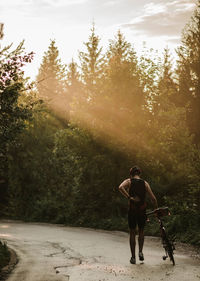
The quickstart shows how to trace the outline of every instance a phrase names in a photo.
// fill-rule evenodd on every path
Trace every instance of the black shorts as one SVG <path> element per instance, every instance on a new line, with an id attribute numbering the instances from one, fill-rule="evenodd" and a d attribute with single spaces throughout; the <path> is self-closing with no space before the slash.
<path id="1" fill-rule="evenodd" d="M 137 228 L 143 229 L 145 225 L 146 221 L 146 210 L 135 210 L 129 209 L 128 214 L 128 220 L 129 228 L 131 229 L 135 229 L 137 225 L 139 227 Z"/>

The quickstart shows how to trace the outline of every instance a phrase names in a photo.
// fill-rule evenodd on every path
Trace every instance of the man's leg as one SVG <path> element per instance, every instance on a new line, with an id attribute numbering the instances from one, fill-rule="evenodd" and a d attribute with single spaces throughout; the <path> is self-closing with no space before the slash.
<path id="1" fill-rule="evenodd" d="M 131 263 L 135 263 L 135 247 L 136 243 L 135 238 L 136 233 L 135 229 L 130 229 L 130 245 L 131 253 L 132 257 L 130 261 Z"/>
<path id="2" fill-rule="evenodd" d="M 144 229 L 146 221 L 146 217 L 145 210 L 143 212 L 142 210 L 138 217 L 138 236 L 139 252 L 139 260 L 142 261 L 144 260 L 143 252 L 141 251 L 143 251 L 144 239 Z"/>
<path id="3" fill-rule="evenodd" d="M 138 233 L 138 235 L 139 233 L 138 238 L 139 252 L 142 252 L 144 243 L 144 228 L 139 228 Z"/>
<path id="4" fill-rule="evenodd" d="M 130 239 L 129 237 L 131 254 L 132 255 L 130 261 L 130 263 L 134 264 L 136 263 L 135 256 L 135 247 L 136 243 L 135 239 L 136 231 L 136 220 L 135 213 L 131 210 L 129 210 L 128 215 L 128 220 L 130 232 Z"/>

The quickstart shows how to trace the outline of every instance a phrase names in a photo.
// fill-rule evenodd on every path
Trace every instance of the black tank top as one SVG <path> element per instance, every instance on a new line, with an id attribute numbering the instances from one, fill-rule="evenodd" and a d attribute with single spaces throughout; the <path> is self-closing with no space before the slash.
<path id="1" fill-rule="evenodd" d="M 133 178 L 131 180 L 131 185 L 129 191 L 129 195 L 132 197 L 138 196 L 141 199 L 139 200 L 141 201 L 137 202 L 130 201 L 130 207 L 136 207 L 140 208 L 140 207 L 145 205 L 146 190 L 145 185 L 145 181 L 141 179 Z"/>

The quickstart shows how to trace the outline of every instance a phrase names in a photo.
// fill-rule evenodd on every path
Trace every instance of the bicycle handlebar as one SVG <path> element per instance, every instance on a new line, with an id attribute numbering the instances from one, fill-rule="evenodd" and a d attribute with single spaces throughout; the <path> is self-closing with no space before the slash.
<path id="1" fill-rule="evenodd" d="M 169 208 L 167 207 L 161 207 L 163 208 L 158 208 L 150 212 L 146 213 L 147 217 L 149 215 L 155 214 L 159 216 L 164 216 L 169 215 Z"/>

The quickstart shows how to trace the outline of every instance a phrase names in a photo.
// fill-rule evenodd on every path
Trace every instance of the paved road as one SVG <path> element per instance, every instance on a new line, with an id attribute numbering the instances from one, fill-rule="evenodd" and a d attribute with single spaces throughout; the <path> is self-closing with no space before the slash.
<path id="1" fill-rule="evenodd" d="M 200 281 L 200 260 L 191 256 L 192 252 L 189 252 L 187 247 L 179 247 L 175 254 L 176 266 L 172 266 L 169 260 L 162 261 L 163 250 L 158 239 L 152 238 L 146 238 L 144 251 L 145 261 L 142 265 L 138 260 L 136 265 L 130 265 L 129 260 L 130 256 L 128 242 L 128 234 L 120 232 L 111 232 L 94 230 L 82 228 L 75 228 L 49 224 L 27 223 L 8 221 L 0 221 L 0 239 L 5 239 L 10 247 L 16 251 L 19 258 L 19 262 L 14 270 L 9 277 L 7 281 L 101 281 L 130 281 L 134 280 L 141 281 L 160 281 L 165 280 L 170 281 L 174 280 L 179 281 Z"/>

